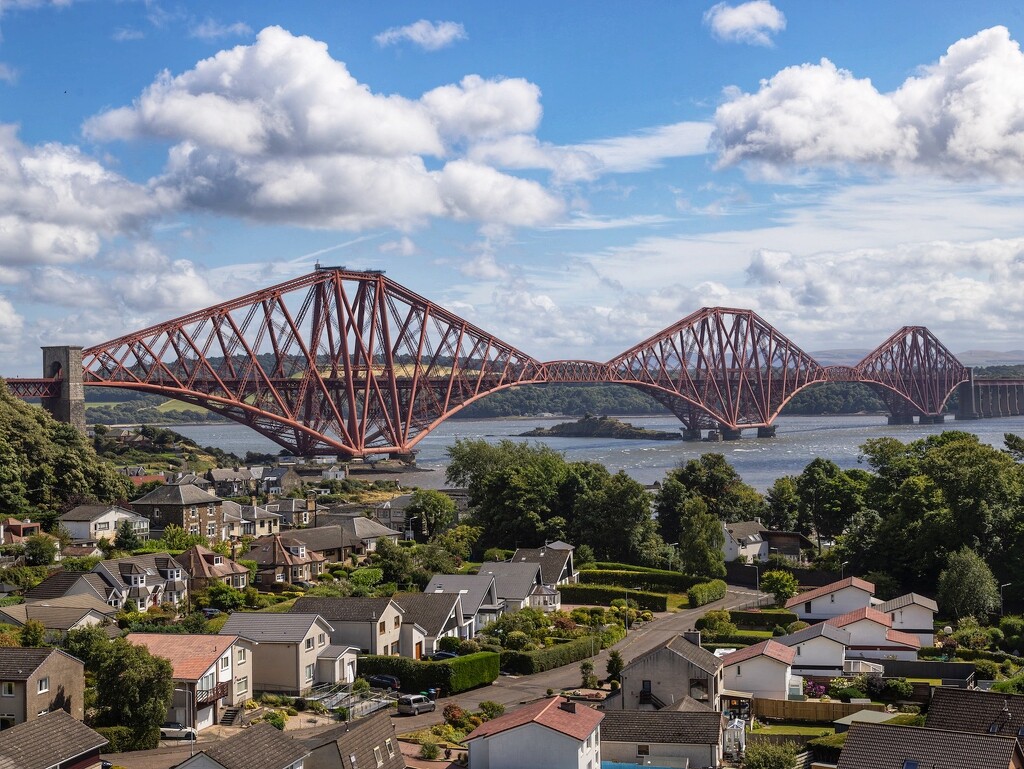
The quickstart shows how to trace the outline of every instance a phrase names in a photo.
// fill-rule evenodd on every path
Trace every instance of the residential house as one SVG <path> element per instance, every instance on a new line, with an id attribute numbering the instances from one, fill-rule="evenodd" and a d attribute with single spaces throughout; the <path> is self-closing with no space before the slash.
<path id="1" fill-rule="evenodd" d="M 106 584 L 110 586 L 113 594 L 107 602 L 116 608 L 123 608 L 130 599 L 142 612 L 150 607 L 165 604 L 176 606 L 185 605 L 188 593 L 188 575 L 181 563 L 167 553 L 153 553 L 102 561 L 94 567 L 93 572 L 100 575 Z"/>
<path id="2" fill-rule="evenodd" d="M 145 647 L 153 655 L 169 660 L 173 669 L 172 676 L 175 692 L 165 720 L 179 722 L 200 731 L 218 723 L 224 708 L 241 706 L 253 696 L 253 662 L 254 642 L 232 635 L 207 635 L 160 633 L 130 633 L 125 637 L 130 643 Z"/>
<path id="3" fill-rule="evenodd" d="M 297 543 L 303 544 L 308 552 L 316 553 L 327 563 L 337 563 L 344 562 L 347 558 L 344 531 L 340 525 L 327 525 L 295 530 L 286 530 L 281 535 L 281 541 L 287 546 Z"/>
<path id="4" fill-rule="evenodd" d="M 373 509 L 373 517 L 383 525 L 392 529 L 404 532 L 407 528 L 407 509 L 412 500 L 412 494 L 403 494 L 378 504 Z"/>
<path id="5" fill-rule="evenodd" d="M 185 485 L 193 485 L 205 491 L 212 493 L 213 485 L 209 480 L 202 476 L 197 475 L 193 473 L 178 473 L 173 481 L 167 481 L 170 483 Z"/>
<path id="6" fill-rule="evenodd" d="M 854 610 L 870 606 L 874 590 L 874 584 L 857 577 L 848 577 L 839 581 L 797 595 L 787 601 L 785 607 L 796 613 L 800 620 L 808 622 L 820 621 L 846 614 Z"/>
<path id="7" fill-rule="evenodd" d="M 773 555 L 779 555 L 795 562 L 802 561 L 802 550 L 814 547 L 814 543 L 798 532 L 778 531 L 767 528 L 757 519 L 750 521 L 723 523 L 724 539 L 723 548 L 726 562 L 730 562 L 742 557 L 747 563 L 766 562 Z"/>
<path id="8" fill-rule="evenodd" d="M 277 513 L 273 513 L 256 504 L 242 505 L 232 500 L 224 500 L 222 506 L 224 519 L 228 538 L 234 541 L 246 536 L 253 537 L 269 536 L 280 532 L 282 516 Z"/>
<path id="9" fill-rule="evenodd" d="M 721 713 L 709 710 L 697 712 L 617 710 L 605 710 L 605 717 L 601 723 L 601 761 L 613 764 L 704 767 L 709 766 L 720 766 L 723 758 L 723 717 Z"/>
<path id="10" fill-rule="evenodd" d="M 143 516 L 115 505 L 88 504 L 75 507 L 59 517 L 60 522 L 69 532 L 74 542 L 81 543 L 94 543 L 102 540 L 113 541 L 122 523 L 127 522 L 140 540 L 149 540 L 149 520 Z"/>
<path id="11" fill-rule="evenodd" d="M 131 503 L 132 510 L 150 520 L 151 531 L 162 531 L 168 525 L 173 524 L 182 528 L 186 533 L 203 535 L 211 541 L 227 539 L 223 516 L 222 502 L 220 498 L 189 484 L 167 484 L 157 488 Z"/>
<path id="12" fill-rule="evenodd" d="M 304 738 L 302 742 L 310 752 L 303 769 L 404 769 L 406 765 L 390 715 L 385 711 L 336 726 L 313 737 Z"/>
<path id="13" fill-rule="evenodd" d="M 867 606 L 830 619 L 826 623 L 847 630 L 851 636 L 851 643 L 847 646 L 846 658 L 916 660 L 921 644 L 917 636 L 893 629 L 890 616 Z"/>
<path id="14" fill-rule="evenodd" d="M 213 493 L 220 497 L 229 497 L 250 496 L 255 490 L 254 478 L 248 468 L 234 468 L 215 468 L 208 471 L 205 478 L 213 484 Z"/>
<path id="15" fill-rule="evenodd" d="M 222 635 L 239 636 L 256 644 L 252 657 L 252 690 L 297 695 L 307 692 L 317 683 L 341 683 L 349 680 L 347 663 L 341 653 L 329 643 L 333 627 L 317 614 L 288 613 L 274 614 L 250 612 L 233 612 L 221 630 Z M 354 650 L 350 654 L 354 668 Z M 326 664 L 320 664 L 321 654 Z"/>
<path id="16" fill-rule="evenodd" d="M 826 623 L 820 623 L 788 635 L 778 637 L 773 640 L 796 651 L 792 666 L 792 672 L 796 675 L 807 675 L 837 677 L 843 675 L 846 663 L 846 649 L 852 642 L 850 633 L 845 629 Z"/>
<path id="17" fill-rule="evenodd" d="M 948 731 L 959 731 L 977 734 L 994 734 L 1024 737 L 1024 695 L 1008 694 L 977 689 L 964 689 L 943 686 L 933 688 L 925 725 L 930 728 Z"/>
<path id="18" fill-rule="evenodd" d="M 933 600 L 915 593 L 909 593 L 873 606 L 878 611 L 889 614 L 893 629 L 917 636 L 922 646 L 934 646 L 934 616 L 938 611 L 937 603 Z"/>
<path id="19" fill-rule="evenodd" d="M 0 623 L 21 627 L 31 620 L 41 622 L 47 632 L 47 638 L 52 642 L 59 642 L 69 630 L 99 625 L 110 622 L 117 611 L 95 595 L 81 594 L 65 596 L 53 599 L 35 601 L 0 607 Z"/>
<path id="20" fill-rule="evenodd" d="M 302 541 L 295 539 L 285 542 L 279 534 L 255 540 L 243 558 L 255 561 L 257 565 L 257 571 L 253 581 L 265 589 L 277 585 L 307 583 L 323 573 L 325 561 L 323 556 L 308 549 Z"/>
<path id="21" fill-rule="evenodd" d="M 495 719 L 483 723 L 466 736 L 465 742 L 469 747 L 469 768 L 474 769 L 593 769 L 601 766 L 601 736 L 600 725 L 605 713 L 556 695 L 520 707 Z"/>
<path id="22" fill-rule="evenodd" d="M 263 471 L 261 478 L 264 493 L 281 497 L 289 494 L 302 486 L 303 480 L 293 466 L 277 466 Z M 285 512 L 283 509 L 275 512 Z"/>
<path id="23" fill-rule="evenodd" d="M 221 741 L 210 744 L 194 755 L 175 765 L 172 769 L 310 769 L 310 765 L 305 762 L 310 752 L 304 744 L 268 723 L 259 723 Z"/>
<path id="24" fill-rule="evenodd" d="M 377 542 L 384 538 L 396 543 L 401 535 L 400 531 L 383 525 L 377 521 L 360 514 L 353 513 L 336 518 L 344 533 L 346 551 L 346 555 L 364 556 L 375 551 Z"/>
<path id="25" fill-rule="evenodd" d="M 0 729 L 4 730 L 27 721 L 31 722 L 52 711 L 66 711 L 76 720 L 84 719 L 84 665 L 80 660 L 58 649 L 42 648 L 2 647 L 0 651 Z"/>
<path id="26" fill-rule="evenodd" d="M 853 723 L 847 733 L 846 740 L 838 761 L 837 769 L 930 769 L 934 767 L 969 767 L 973 769 L 1021 769 L 1024 765 L 1024 754 L 1015 736 L 998 734 L 974 734 L 961 731 L 945 730 L 923 727 L 917 728 L 887 724 Z"/>
<path id="27" fill-rule="evenodd" d="M 0 766 L 13 769 L 97 769 L 101 766 L 100 749 L 109 742 L 106 738 L 63 710 L 57 710 L 0 732 Z"/>
<path id="28" fill-rule="evenodd" d="M 41 527 L 41 523 L 28 520 L 19 520 L 13 517 L 9 517 L 0 523 L 0 544 L 6 545 L 17 544 L 23 544 L 31 536 L 43 533 Z"/>
<path id="29" fill-rule="evenodd" d="M 319 615 L 333 627 L 330 636 L 332 644 L 354 647 L 364 654 L 417 657 L 414 642 L 403 648 L 402 629 L 404 612 L 392 598 L 333 597 L 299 597 L 289 612 Z"/>
<path id="30" fill-rule="evenodd" d="M 244 589 L 248 584 L 250 570 L 229 558 L 200 545 L 196 545 L 182 553 L 177 559 L 184 567 L 190 577 L 190 590 L 204 589 L 216 581 L 237 589 Z"/>
<path id="31" fill-rule="evenodd" d="M 414 649 L 412 657 L 419 658 L 439 651 L 438 642 L 441 638 L 449 637 L 465 639 L 469 637 L 469 631 L 464 622 L 461 598 L 458 594 L 425 593 L 401 593 L 394 596 L 393 600 L 403 612 L 403 624 L 413 624 L 423 629 L 424 635 L 423 646 L 421 650 Z"/>
<path id="32" fill-rule="evenodd" d="M 629 662 L 622 671 L 620 707 L 626 710 L 651 709 L 660 710 L 686 697 L 690 697 L 709 706 L 714 710 L 721 710 L 721 695 L 724 688 L 723 663 L 719 658 L 699 645 L 699 634 L 694 634 L 695 643 L 682 635 L 674 636 Z"/>
<path id="33" fill-rule="evenodd" d="M 787 700 L 792 689 L 796 689 L 794 693 L 802 694 L 802 683 L 798 676 L 795 681 L 792 671 L 792 665 L 796 655 L 796 648 L 785 646 L 772 639 L 768 639 L 759 643 L 738 650 L 722 657 L 725 685 L 727 689 L 751 694 L 754 698 Z"/>
<path id="34" fill-rule="evenodd" d="M 120 609 L 121 603 L 120 593 L 99 574 L 94 572 L 72 571 L 60 569 L 52 573 L 36 586 L 26 591 L 24 595 L 26 602 L 46 601 L 67 596 L 91 596 L 116 609 Z"/>
<path id="35" fill-rule="evenodd" d="M 560 593 L 543 583 L 541 565 L 537 563 L 520 561 L 521 562 L 484 562 L 477 573 L 494 578 L 497 598 L 503 602 L 505 612 L 515 611 L 527 607 L 540 609 L 544 611 L 557 611 L 560 606 Z"/>
<path id="36" fill-rule="evenodd" d="M 443 593 L 459 595 L 464 615 L 463 624 L 467 629 L 467 635 L 471 638 L 501 616 L 503 609 L 503 603 L 497 596 L 494 577 L 490 574 L 478 574 L 476 575 L 434 575 L 424 590 L 425 593 Z"/>
<path id="37" fill-rule="evenodd" d="M 513 563 L 540 563 L 542 575 L 542 584 L 557 589 L 557 585 L 576 583 L 578 579 L 578 574 L 575 568 L 573 559 L 574 547 L 561 541 L 549 543 L 541 548 L 518 548 L 510 560 Z"/>

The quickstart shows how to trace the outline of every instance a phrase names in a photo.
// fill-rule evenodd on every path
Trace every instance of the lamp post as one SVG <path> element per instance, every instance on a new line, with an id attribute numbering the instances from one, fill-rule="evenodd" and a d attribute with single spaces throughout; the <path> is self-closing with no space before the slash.
<path id="1" fill-rule="evenodd" d="M 1009 583 L 1004 583 L 1000 584 L 999 588 L 1000 594 L 1000 616 L 1003 616 L 1004 612 L 1003 595 L 1003 588 L 1012 584 L 1008 582 Z"/>
<path id="2" fill-rule="evenodd" d="M 669 555 L 669 570 L 672 571 L 677 553 L 677 549 L 679 544 L 678 542 L 674 543 L 667 543 L 668 547 L 672 548 Z"/>
<path id="3" fill-rule="evenodd" d="M 841 564 L 841 579 L 845 579 L 845 566 L 849 564 L 849 561 L 843 561 Z"/>
<path id="4" fill-rule="evenodd" d="M 194 755 L 195 742 L 196 736 L 196 694 L 194 689 L 187 688 L 175 688 L 174 692 L 181 692 L 186 694 L 186 724 L 190 729 L 190 756 Z"/>
<path id="5" fill-rule="evenodd" d="M 759 564 L 747 564 L 748 567 L 755 569 L 755 591 L 757 594 L 757 604 L 759 607 L 761 598 L 759 584 Z"/>
<path id="6" fill-rule="evenodd" d="M 412 516 L 407 519 L 406 527 L 407 527 L 404 533 L 404 539 L 408 541 L 409 540 L 414 540 L 416 536 L 412 527 L 413 521 L 417 520 L 421 516 Z"/>

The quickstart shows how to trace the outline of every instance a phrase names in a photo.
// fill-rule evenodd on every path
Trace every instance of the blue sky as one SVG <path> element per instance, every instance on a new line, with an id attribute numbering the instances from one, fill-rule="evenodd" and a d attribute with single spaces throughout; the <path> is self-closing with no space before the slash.
<path id="1" fill-rule="evenodd" d="M 0 15 L 0 374 L 34 375 L 41 344 L 92 344 L 310 271 L 315 262 L 378 270 L 540 359 L 607 359 L 702 306 L 751 307 L 805 349 L 873 348 L 900 325 L 927 325 L 953 349 L 1024 349 L 1024 59 L 1018 46 L 1024 24 L 1018 3 L 608 3 L 269 3 L 5 0 Z"/>

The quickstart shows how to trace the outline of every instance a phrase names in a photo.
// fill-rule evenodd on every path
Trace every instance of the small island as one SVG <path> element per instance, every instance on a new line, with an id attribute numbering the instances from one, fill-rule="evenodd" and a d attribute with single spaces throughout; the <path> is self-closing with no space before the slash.
<path id="1" fill-rule="evenodd" d="M 586 415 L 577 421 L 557 424 L 549 428 L 536 428 L 522 434 L 518 437 L 592 437 L 635 440 L 682 440 L 682 435 L 675 433 L 639 428 L 611 417 Z"/>

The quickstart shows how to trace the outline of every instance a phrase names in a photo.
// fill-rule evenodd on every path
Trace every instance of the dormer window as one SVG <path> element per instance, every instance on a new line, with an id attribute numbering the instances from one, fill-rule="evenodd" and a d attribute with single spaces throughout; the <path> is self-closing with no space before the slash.
<path id="1" fill-rule="evenodd" d="M 139 586 L 145 586 L 146 582 L 144 574 L 136 574 L 131 576 L 131 585 L 136 587 Z"/>
<path id="2" fill-rule="evenodd" d="M 289 547 L 289 549 L 292 554 L 296 555 L 301 558 L 306 557 L 306 549 L 304 545 L 297 545 Z"/>
<path id="3" fill-rule="evenodd" d="M 216 555 L 213 559 L 213 565 L 221 565 L 222 563 L 222 558 L 220 555 Z"/>

